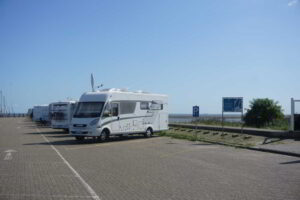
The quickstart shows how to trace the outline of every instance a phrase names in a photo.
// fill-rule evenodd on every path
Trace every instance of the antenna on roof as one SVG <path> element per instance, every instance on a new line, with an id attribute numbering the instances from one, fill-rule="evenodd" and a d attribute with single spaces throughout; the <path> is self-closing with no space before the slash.
<path id="1" fill-rule="evenodd" d="M 94 79 L 92 72 L 91 74 L 91 82 L 92 92 L 95 92 L 96 90 L 95 90 Z M 104 84 L 102 84 L 95 87 L 99 89 L 100 88 L 104 86 Z M 97 90 L 98 91 L 100 90 Z"/>
<path id="2" fill-rule="evenodd" d="M 95 92 L 94 85 L 94 78 L 92 72 L 91 75 L 91 82 L 92 92 Z"/>

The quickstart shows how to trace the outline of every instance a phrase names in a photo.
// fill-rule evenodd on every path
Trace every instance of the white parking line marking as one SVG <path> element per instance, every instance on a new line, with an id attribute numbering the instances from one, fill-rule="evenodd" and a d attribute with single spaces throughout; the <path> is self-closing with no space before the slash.
<path id="1" fill-rule="evenodd" d="M 51 148 L 56 152 L 63 161 L 69 168 L 74 174 L 76 178 L 78 178 L 83 185 L 90 194 L 93 199 L 96 200 L 100 200 L 100 198 L 87 182 L 82 178 L 79 174 L 70 164 L 62 155 L 51 143 L 40 131 L 38 128 L 36 128 L 37 132 L 41 135 L 46 142 L 50 144 Z"/>
<path id="2" fill-rule="evenodd" d="M 76 147 L 65 147 L 66 150 L 73 150 L 89 148 L 100 147 L 108 146 L 119 145 L 125 145 L 137 143 L 149 143 L 149 141 L 156 140 L 159 138 L 149 138 L 147 139 L 132 140 L 128 139 L 130 140 L 118 141 L 113 141 L 106 143 L 95 144 L 82 146 Z"/>
<path id="3" fill-rule="evenodd" d="M 5 160 L 12 160 L 12 153 L 15 153 L 17 151 L 13 150 L 7 150 L 5 151 L 6 155 L 4 159 Z"/>
<path id="4" fill-rule="evenodd" d="M 12 160 L 12 156 L 11 153 L 7 153 L 4 159 L 5 160 Z"/>

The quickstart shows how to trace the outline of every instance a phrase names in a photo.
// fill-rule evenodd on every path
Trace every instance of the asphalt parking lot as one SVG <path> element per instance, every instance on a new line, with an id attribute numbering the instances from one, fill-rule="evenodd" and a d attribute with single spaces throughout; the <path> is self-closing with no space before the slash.
<path id="1" fill-rule="evenodd" d="M 0 118 L 0 199 L 83 199 L 120 200 L 161 199 L 165 200 L 172 199 L 252 199 L 300 199 L 300 158 L 221 146 L 198 142 L 193 142 L 162 137 L 155 137 L 147 139 L 140 136 L 133 136 L 125 139 L 113 138 L 109 142 L 101 143 L 91 139 L 80 142 L 61 131 L 37 126 L 27 118 Z"/>

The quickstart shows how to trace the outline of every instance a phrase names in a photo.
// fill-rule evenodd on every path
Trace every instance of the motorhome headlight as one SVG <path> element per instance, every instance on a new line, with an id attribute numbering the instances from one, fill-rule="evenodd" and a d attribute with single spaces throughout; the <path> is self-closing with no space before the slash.
<path id="1" fill-rule="evenodd" d="M 99 119 L 99 118 L 92 120 L 89 125 L 92 126 L 96 125 L 98 123 Z"/>

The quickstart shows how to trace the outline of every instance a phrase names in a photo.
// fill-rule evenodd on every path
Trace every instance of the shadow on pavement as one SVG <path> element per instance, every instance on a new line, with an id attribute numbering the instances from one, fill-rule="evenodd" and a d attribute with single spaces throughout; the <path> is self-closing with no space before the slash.
<path id="1" fill-rule="evenodd" d="M 90 138 L 86 138 L 85 140 L 81 141 L 76 140 L 75 138 L 66 140 L 56 141 L 51 141 L 50 143 L 46 142 L 34 143 L 27 143 L 22 145 L 74 145 L 83 144 L 81 145 L 87 144 L 104 143 L 123 142 L 135 140 L 144 140 L 148 139 L 143 137 L 145 136 L 137 135 L 139 136 L 133 135 L 133 136 L 123 137 L 110 137 L 110 139 L 108 141 L 104 142 L 102 142 L 96 139 Z M 73 137 L 75 136 L 65 135 L 61 135 L 63 136 L 58 136 L 59 137 Z M 44 134 L 53 134 L 54 133 L 49 132 L 50 133 L 41 133 Z M 154 136 L 151 138 L 157 138 L 160 136 Z M 58 137 L 57 136 L 48 136 L 46 136 L 48 137 Z M 32 134 L 40 134 L 38 133 L 29 133 Z M 55 135 L 56 132 L 54 132 Z"/>
<path id="2" fill-rule="evenodd" d="M 296 161 L 285 162 L 279 163 L 282 164 L 300 164 L 300 160 L 296 160 Z"/>
<path id="3" fill-rule="evenodd" d="M 69 134 L 63 131 L 51 131 L 49 132 L 40 132 L 42 133 L 36 132 L 30 132 L 25 134 L 36 135 L 42 134 L 47 135 L 51 134 L 55 135 L 60 134 L 61 135 L 62 134 L 67 135 Z"/>
<path id="4" fill-rule="evenodd" d="M 40 135 L 38 134 L 51 135 L 49 134 L 55 135 L 59 134 L 60 135 L 64 134 L 65 135 L 69 135 L 69 133 L 65 131 L 58 129 L 50 129 L 50 131 L 45 131 L 45 132 L 43 131 L 39 133 L 40 132 L 35 131 L 35 132 L 26 133 L 24 134 L 33 135 Z"/>
<path id="5" fill-rule="evenodd" d="M 75 137 L 69 134 L 64 133 L 64 135 L 60 135 L 46 136 L 48 137 L 57 138 L 70 137 Z M 60 132 L 59 131 L 59 133 L 60 133 Z"/>
<path id="6" fill-rule="evenodd" d="M 21 127 L 26 128 L 30 128 L 34 129 L 35 128 L 43 129 L 48 128 L 52 128 L 48 126 L 43 126 L 29 125 L 24 125 Z"/>
<path id="7" fill-rule="evenodd" d="M 90 144 L 95 142 L 93 142 L 88 140 L 82 141 L 78 141 L 74 139 L 70 140 L 56 141 L 54 141 L 50 143 L 46 142 L 34 143 L 30 143 L 22 144 L 26 146 L 29 145 L 27 146 L 36 145 L 77 145 L 82 143 L 83 144 Z"/>
<path id="8" fill-rule="evenodd" d="M 29 124 L 27 125 L 22 125 L 23 128 L 33 128 L 31 129 L 37 128 L 41 129 L 52 128 L 49 126 L 42 126 L 33 124 Z"/>

